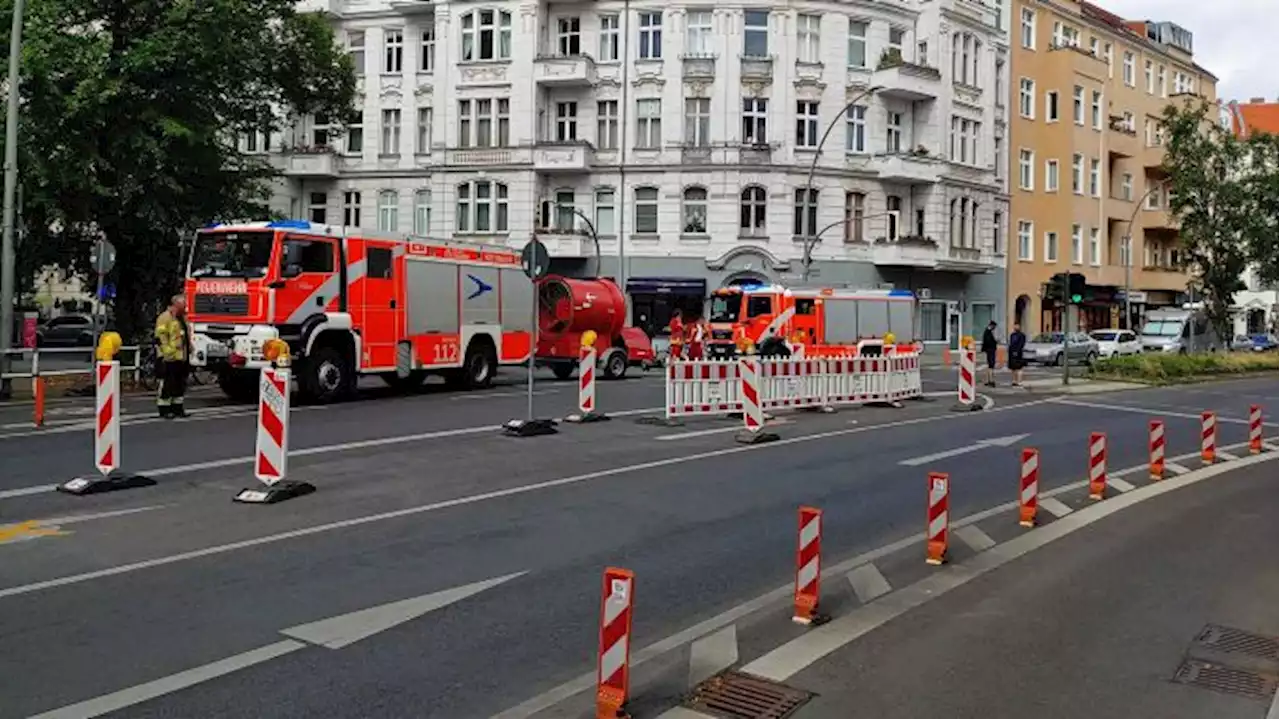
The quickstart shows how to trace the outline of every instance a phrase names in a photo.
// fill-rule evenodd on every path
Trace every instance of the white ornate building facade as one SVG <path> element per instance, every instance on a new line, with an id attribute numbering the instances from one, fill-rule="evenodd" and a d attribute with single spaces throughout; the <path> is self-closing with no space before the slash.
<path id="1" fill-rule="evenodd" d="M 324 118 L 309 118 L 284 138 L 245 137 L 246 149 L 271 152 L 285 174 L 273 207 L 282 214 L 319 221 L 523 246 L 535 232 L 551 251 L 558 272 L 595 273 L 593 225 L 603 258 L 599 272 L 625 283 L 637 324 L 664 325 L 673 304 L 697 305 L 710 289 L 733 282 L 799 282 L 806 236 L 821 236 L 812 252 L 811 283 L 915 289 L 923 297 L 918 335 L 941 345 L 1003 313 L 1007 212 L 1007 40 L 995 7 L 975 0 L 907 0 L 735 5 L 696 0 L 673 4 L 648 0 L 565 3 L 386 0 L 304 0 L 302 8 L 329 12 L 359 72 L 359 103 L 344 135 Z M 816 159 L 813 191 L 805 198 L 806 175 Z"/>

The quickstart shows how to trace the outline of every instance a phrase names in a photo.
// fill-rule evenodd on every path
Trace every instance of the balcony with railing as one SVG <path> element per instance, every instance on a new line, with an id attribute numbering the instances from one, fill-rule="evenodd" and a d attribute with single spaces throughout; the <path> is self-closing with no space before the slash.
<path id="1" fill-rule="evenodd" d="M 301 178 L 319 178 L 332 179 L 338 176 L 340 168 L 337 156 L 334 150 L 326 146 L 298 147 L 286 150 L 282 157 L 282 171 L 285 176 Z"/>
<path id="2" fill-rule="evenodd" d="M 595 256 L 595 244 L 585 231 L 551 228 L 537 230 L 534 234 L 547 249 L 550 256 L 554 258 L 586 258 Z"/>
<path id="3" fill-rule="evenodd" d="M 446 155 L 445 164 L 451 166 L 491 166 L 530 165 L 532 160 L 532 148 L 526 147 L 456 147 L 446 149 Z"/>
<path id="4" fill-rule="evenodd" d="M 533 152 L 534 169 L 543 172 L 584 172 L 589 170 L 594 158 L 593 146 L 585 141 L 539 141 Z"/>
<path id="5" fill-rule="evenodd" d="M 902 236 L 895 238 L 880 236 L 873 239 L 870 246 L 872 262 L 877 266 L 892 267 L 907 267 L 975 274 L 987 273 L 1001 266 L 999 258 L 978 247 L 965 247 L 944 245 L 931 237 L 911 236 Z"/>
<path id="6" fill-rule="evenodd" d="M 933 184 L 939 181 L 944 165 L 941 161 L 930 157 L 927 151 L 922 148 L 915 151 L 887 154 L 874 157 L 868 164 L 867 168 L 878 171 L 881 181 L 902 184 Z"/>
<path id="7" fill-rule="evenodd" d="M 535 81 L 548 87 L 585 87 L 593 85 L 597 81 L 595 61 L 591 56 L 583 54 L 576 55 L 540 55 L 535 58 Z"/>
<path id="8" fill-rule="evenodd" d="M 941 89 L 941 72 L 936 68 L 906 61 L 898 49 L 889 49 L 884 51 L 872 76 L 872 84 L 881 88 L 880 95 L 901 100 L 914 101 L 932 100 L 937 98 Z"/>

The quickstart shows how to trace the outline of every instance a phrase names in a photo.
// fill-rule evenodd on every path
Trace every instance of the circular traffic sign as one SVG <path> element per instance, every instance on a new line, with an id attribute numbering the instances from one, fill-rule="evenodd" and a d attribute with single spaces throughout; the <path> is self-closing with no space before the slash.
<path id="1" fill-rule="evenodd" d="M 521 263 L 525 274 L 532 280 L 538 280 L 547 275 L 550 269 L 550 259 L 549 252 L 544 244 L 536 238 L 532 238 L 525 246 L 521 253 Z"/>
<path id="2" fill-rule="evenodd" d="M 116 259 L 116 250 L 111 242 L 104 239 L 99 239 L 91 249 L 90 260 L 96 274 L 105 275 L 109 273 L 114 266 Z"/>

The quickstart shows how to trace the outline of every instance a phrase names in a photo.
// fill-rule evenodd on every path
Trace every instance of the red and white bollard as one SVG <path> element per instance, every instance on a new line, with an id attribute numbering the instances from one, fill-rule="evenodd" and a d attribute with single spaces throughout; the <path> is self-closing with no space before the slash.
<path id="1" fill-rule="evenodd" d="M 1216 413 L 1209 411 L 1204 411 L 1201 416 L 1201 458 L 1203 463 L 1207 465 L 1212 464 L 1216 461 L 1216 440 L 1217 430 Z"/>
<path id="2" fill-rule="evenodd" d="M 952 407 L 953 411 L 974 411 L 982 408 L 976 401 L 976 352 L 971 349 L 963 349 L 959 351 L 960 357 L 958 372 L 958 386 L 957 403 Z"/>
<path id="3" fill-rule="evenodd" d="M 1260 454 L 1263 450 L 1263 414 L 1261 406 L 1256 404 L 1250 406 L 1249 415 L 1249 450 L 1251 454 Z"/>
<path id="4" fill-rule="evenodd" d="M 1089 498 L 1093 500 L 1104 500 L 1106 489 L 1106 434 L 1099 432 L 1091 432 L 1089 442 Z"/>
<path id="5" fill-rule="evenodd" d="M 778 435 L 764 431 L 765 416 L 762 403 L 761 362 L 758 357 L 744 357 L 739 360 L 739 376 L 741 383 L 741 393 L 744 423 L 744 430 L 738 433 L 736 437 L 737 441 L 746 444 L 755 444 L 779 439 Z"/>
<path id="6" fill-rule="evenodd" d="M 625 569 L 610 567 L 604 570 L 601 607 L 596 692 L 596 719 L 615 719 L 628 716 L 624 708 L 629 693 L 629 662 L 631 643 L 632 616 L 634 581 L 634 573 Z"/>
<path id="7" fill-rule="evenodd" d="M 796 558 L 796 576 L 794 594 L 794 610 L 793 621 L 802 624 L 812 624 L 819 620 L 818 609 L 820 590 L 821 560 L 821 533 L 822 513 L 820 509 L 804 506 L 798 509 L 798 538 Z"/>
<path id="8" fill-rule="evenodd" d="M 949 524 L 948 509 L 949 487 L 949 474 L 931 471 L 928 475 L 928 494 L 926 563 L 940 566 L 945 560 L 948 544 Z"/>
<path id="9" fill-rule="evenodd" d="M 291 373 L 287 367 L 264 367 L 261 373 L 254 466 L 256 478 L 265 485 L 265 489 L 243 489 L 234 497 L 234 501 L 248 503 L 267 504 L 313 492 L 315 487 L 306 483 L 287 480 L 289 441 Z"/>
<path id="10" fill-rule="evenodd" d="M 1029 448 L 1024 448 L 1021 453 L 1020 476 L 1019 509 L 1019 525 L 1026 527 L 1035 527 L 1038 505 L 1038 483 L 1039 453 L 1037 449 Z"/>
<path id="11" fill-rule="evenodd" d="M 579 385 L 578 398 L 579 412 L 565 418 L 567 422 L 580 423 L 588 423 L 610 419 L 606 414 L 597 413 L 596 388 L 596 376 L 597 352 L 594 346 L 585 346 L 580 349 L 579 367 L 578 371 Z"/>
<path id="12" fill-rule="evenodd" d="M 155 481 L 134 475 L 116 473 L 121 463 L 120 436 L 120 363 L 114 360 L 108 361 L 98 361 L 94 369 L 95 391 L 94 456 L 99 475 L 72 479 L 57 487 L 58 491 L 80 495 L 130 487 L 152 485 Z"/>
<path id="13" fill-rule="evenodd" d="M 1165 457 L 1165 429 L 1163 421 L 1154 419 L 1149 421 L 1149 475 L 1154 482 L 1164 479 Z"/>

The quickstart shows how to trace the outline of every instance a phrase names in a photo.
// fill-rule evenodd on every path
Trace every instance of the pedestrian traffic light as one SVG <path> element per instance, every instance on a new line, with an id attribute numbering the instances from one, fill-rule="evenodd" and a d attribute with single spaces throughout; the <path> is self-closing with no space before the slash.
<path id="1" fill-rule="evenodd" d="M 1087 283 L 1084 275 L 1077 273 L 1058 273 L 1052 277 L 1046 288 L 1045 297 L 1057 301 L 1066 301 L 1072 304 L 1078 304 L 1083 301 L 1085 295 Z"/>
<path id="2" fill-rule="evenodd" d="M 1078 304 L 1082 301 L 1085 294 L 1086 284 L 1086 279 L 1084 275 L 1076 273 L 1070 273 L 1068 280 L 1068 293 L 1069 299 L 1072 304 Z"/>

